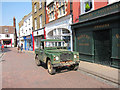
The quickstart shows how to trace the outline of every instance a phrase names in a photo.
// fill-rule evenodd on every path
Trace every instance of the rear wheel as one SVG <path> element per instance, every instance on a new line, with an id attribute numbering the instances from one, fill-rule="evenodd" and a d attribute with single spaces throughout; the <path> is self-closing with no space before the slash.
<path id="1" fill-rule="evenodd" d="M 41 65 L 41 61 L 38 59 L 38 55 L 36 55 L 35 58 L 35 62 L 37 66 L 40 66 Z"/>
<path id="2" fill-rule="evenodd" d="M 56 71 L 51 64 L 51 62 L 52 61 L 48 60 L 47 65 L 48 69 L 48 73 L 52 75 L 55 74 Z"/>

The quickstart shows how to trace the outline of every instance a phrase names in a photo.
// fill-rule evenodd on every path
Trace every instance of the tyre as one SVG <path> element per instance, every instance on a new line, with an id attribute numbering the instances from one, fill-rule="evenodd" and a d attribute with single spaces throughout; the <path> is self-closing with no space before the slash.
<path id="1" fill-rule="evenodd" d="M 48 60 L 47 65 L 48 69 L 48 73 L 52 75 L 56 73 L 56 71 L 51 64 L 51 62 L 52 61 Z"/>
<path id="2" fill-rule="evenodd" d="M 36 55 L 35 58 L 35 62 L 37 66 L 40 66 L 41 65 L 41 61 L 38 59 L 38 55 Z"/>
<path id="3" fill-rule="evenodd" d="M 77 71 L 79 67 L 79 65 L 75 65 L 74 68 L 75 71 Z"/>
<path id="4" fill-rule="evenodd" d="M 77 71 L 79 67 L 79 65 L 73 65 L 75 66 L 71 66 L 70 65 L 69 70 L 72 70 Z"/>

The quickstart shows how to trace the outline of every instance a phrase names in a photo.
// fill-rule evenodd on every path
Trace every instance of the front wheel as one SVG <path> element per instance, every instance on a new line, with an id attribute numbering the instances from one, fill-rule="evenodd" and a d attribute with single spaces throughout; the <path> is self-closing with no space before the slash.
<path id="1" fill-rule="evenodd" d="M 41 61 L 38 59 L 38 55 L 36 55 L 35 58 L 35 62 L 37 66 L 40 66 L 41 65 Z"/>
<path id="2" fill-rule="evenodd" d="M 71 66 L 70 65 L 69 70 L 72 70 L 77 71 L 79 67 L 79 65 L 73 65 L 75 66 Z"/>
<path id="3" fill-rule="evenodd" d="M 52 75 L 55 74 L 56 71 L 51 64 L 51 62 L 52 61 L 48 60 L 47 65 L 48 69 L 48 73 Z"/>

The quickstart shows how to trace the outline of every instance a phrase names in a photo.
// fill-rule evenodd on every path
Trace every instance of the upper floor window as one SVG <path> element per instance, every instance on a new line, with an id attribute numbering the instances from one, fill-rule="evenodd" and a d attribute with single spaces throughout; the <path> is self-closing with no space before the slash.
<path id="1" fill-rule="evenodd" d="M 40 15 L 40 28 L 42 28 L 42 15 Z"/>
<path id="2" fill-rule="evenodd" d="M 8 29 L 5 29 L 5 32 L 8 32 Z"/>
<path id="3" fill-rule="evenodd" d="M 85 0 L 83 1 L 81 0 L 81 6 L 80 4 L 81 8 L 81 14 L 83 14 L 92 10 L 93 10 L 94 6 L 93 8 L 93 0 Z"/>
<path id="4" fill-rule="evenodd" d="M 25 27 L 27 27 L 27 21 L 25 21 Z"/>
<path id="5" fill-rule="evenodd" d="M 51 5 L 49 8 L 50 11 L 49 16 L 50 20 L 49 18 L 50 21 L 55 19 L 54 9 L 54 5 Z"/>
<path id="6" fill-rule="evenodd" d="M 30 24 L 30 18 L 29 20 L 29 26 Z"/>
<path id="7" fill-rule="evenodd" d="M 64 16 L 65 14 L 65 4 L 63 0 L 63 2 L 59 1 L 59 8 L 58 13 L 58 17 Z"/>
<path id="8" fill-rule="evenodd" d="M 42 8 L 42 0 L 40 0 L 39 4 L 39 8 Z"/>
<path id="9" fill-rule="evenodd" d="M 37 18 L 34 19 L 35 25 L 35 30 L 37 30 Z"/>
<path id="10" fill-rule="evenodd" d="M 31 35 L 31 29 L 29 27 L 29 32 Z"/>
<path id="11" fill-rule="evenodd" d="M 35 3 L 34 6 L 34 13 L 37 12 L 37 3 Z"/>

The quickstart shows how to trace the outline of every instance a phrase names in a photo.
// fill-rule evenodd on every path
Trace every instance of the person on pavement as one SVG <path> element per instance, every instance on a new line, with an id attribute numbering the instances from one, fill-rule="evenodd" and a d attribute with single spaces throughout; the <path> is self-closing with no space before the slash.
<path id="1" fill-rule="evenodd" d="M 21 53 L 23 50 L 23 44 L 21 44 Z"/>
<path id="2" fill-rule="evenodd" d="M 2 53 L 4 52 L 4 47 L 3 43 L 1 47 Z"/>
<path id="3" fill-rule="evenodd" d="M 18 43 L 18 54 L 20 51 L 20 47 Z"/>

